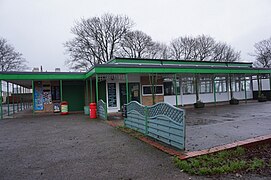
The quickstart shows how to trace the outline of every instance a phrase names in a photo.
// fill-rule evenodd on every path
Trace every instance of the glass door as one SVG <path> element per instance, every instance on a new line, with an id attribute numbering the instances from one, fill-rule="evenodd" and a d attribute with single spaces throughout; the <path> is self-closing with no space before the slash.
<path id="1" fill-rule="evenodd" d="M 140 84 L 138 83 L 128 83 L 128 96 L 129 102 L 132 101 L 136 101 L 140 103 Z M 119 84 L 120 88 L 120 106 L 121 108 L 124 104 L 128 103 L 126 101 L 126 85 L 125 83 L 121 83 Z"/>

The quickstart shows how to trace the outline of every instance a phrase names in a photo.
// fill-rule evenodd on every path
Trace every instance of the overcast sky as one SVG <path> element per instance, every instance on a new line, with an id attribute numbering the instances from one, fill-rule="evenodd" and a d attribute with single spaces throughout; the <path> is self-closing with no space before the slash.
<path id="1" fill-rule="evenodd" d="M 153 40 L 168 43 L 174 38 L 181 36 L 206 34 L 212 36 L 218 41 L 224 41 L 230 44 L 236 49 L 241 51 L 241 55 L 242 61 L 253 61 L 253 57 L 247 55 L 253 52 L 253 46 L 255 42 L 271 37 L 271 0 L 169 0 L 0 0 L 0 37 L 6 38 L 27 60 L 30 67 L 40 67 L 42 64 L 44 70 L 52 71 L 55 67 L 59 67 L 63 70 L 69 70 L 64 66 L 64 62 L 67 57 L 64 53 L 63 43 L 73 37 L 70 31 L 75 21 L 83 17 L 87 18 L 95 16 L 99 16 L 105 13 L 121 14 L 129 16 L 135 23 L 134 29 L 141 30 L 151 36 Z"/>

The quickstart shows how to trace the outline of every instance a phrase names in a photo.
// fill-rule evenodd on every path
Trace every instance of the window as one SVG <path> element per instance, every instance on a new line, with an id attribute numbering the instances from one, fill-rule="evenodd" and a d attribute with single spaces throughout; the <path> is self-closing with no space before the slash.
<path id="1" fill-rule="evenodd" d="M 149 85 L 144 85 L 142 86 L 142 90 L 143 96 L 153 95 L 152 94 L 152 88 L 154 89 L 155 95 L 162 95 L 164 94 L 163 89 L 163 85 L 153 85 L 155 86 Z"/>
<path id="2" fill-rule="evenodd" d="M 200 83 L 199 92 L 203 94 L 204 93 L 212 93 L 212 82 L 211 78 L 203 77 L 205 78 L 201 78 L 200 81 Z"/>
<path id="3" fill-rule="evenodd" d="M 194 82 L 192 77 L 187 77 L 189 78 L 183 78 L 182 81 L 183 94 L 194 94 L 195 92 Z"/>
<path id="4" fill-rule="evenodd" d="M 164 95 L 176 95 L 176 90 L 174 86 L 174 82 L 171 78 L 171 81 L 168 81 L 163 83 L 164 87 Z M 179 80 L 176 80 L 177 92 L 177 94 L 180 94 L 180 87 Z"/>
<path id="5" fill-rule="evenodd" d="M 224 77 L 217 77 L 215 78 L 216 92 L 220 93 L 225 92 L 227 92 L 227 87 L 226 78 Z"/>

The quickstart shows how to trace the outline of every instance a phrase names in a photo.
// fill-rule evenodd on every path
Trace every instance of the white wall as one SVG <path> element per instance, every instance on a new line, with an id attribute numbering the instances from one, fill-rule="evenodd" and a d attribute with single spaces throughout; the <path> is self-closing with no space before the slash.
<path id="1" fill-rule="evenodd" d="M 192 95 L 178 95 L 178 104 L 181 105 L 194 104 L 196 101 L 196 95 L 194 94 L 190 94 Z M 205 103 L 209 103 L 214 102 L 214 94 L 212 93 L 207 93 L 205 94 L 200 94 L 199 97 L 201 101 Z M 229 101 L 230 99 L 229 93 L 227 92 L 223 93 L 216 93 L 216 101 L 218 102 Z M 172 95 L 168 96 L 164 96 L 164 102 L 166 102 L 172 105 L 176 105 L 176 97 L 175 95 Z M 243 100 L 245 99 L 245 92 L 243 91 L 239 92 L 234 92 L 233 95 L 236 99 Z M 253 92 L 251 91 L 247 91 L 247 99 L 252 99 L 253 97 Z"/>
<path id="2" fill-rule="evenodd" d="M 120 93 L 119 88 L 120 88 L 119 84 L 121 83 L 125 83 L 126 82 L 125 79 L 118 79 L 114 80 L 110 79 L 107 79 L 106 82 L 106 97 L 107 103 L 106 101 L 108 113 L 114 112 L 118 112 L 118 109 L 119 111 L 121 107 L 120 106 Z M 108 86 L 107 84 L 109 83 L 116 83 L 116 93 L 117 103 L 117 107 L 108 107 Z M 128 76 L 128 82 L 131 83 L 140 83 L 140 75 L 136 74 L 131 74 L 129 75 Z M 141 91 L 140 93 L 142 93 Z"/>

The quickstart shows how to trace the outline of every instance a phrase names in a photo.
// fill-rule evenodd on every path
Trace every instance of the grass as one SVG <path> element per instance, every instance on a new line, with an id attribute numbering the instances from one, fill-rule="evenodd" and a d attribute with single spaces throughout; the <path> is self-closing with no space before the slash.
<path id="1" fill-rule="evenodd" d="M 264 167 L 265 165 L 270 167 L 271 169 L 271 159 L 268 164 L 267 162 L 266 164 L 264 160 L 255 158 L 251 160 L 244 160 L 246 159 L 241 157 L 246 154 L 246 149 L 245 149 L 241 147 L 238 147 L 232 150 L 227 150 L 212 154 L 199 156 L 194 158 L 192 158 L 185 160 L 180 160 L 179 158 L 175 157 L 174 156 L 174 161 L 177 167 L 179 167 L 181 170 L 190 174 L 201 175 L 208 175 L 221 174 L 237 172 L 243 170 L 255 170 Z"/>

